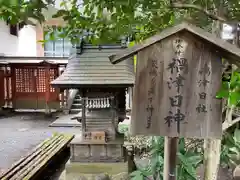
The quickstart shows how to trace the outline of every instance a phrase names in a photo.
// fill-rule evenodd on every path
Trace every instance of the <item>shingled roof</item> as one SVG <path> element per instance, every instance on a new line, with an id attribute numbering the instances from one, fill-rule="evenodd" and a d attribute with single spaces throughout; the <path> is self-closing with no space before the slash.
<path id="1" fill-rule="evenodd" d="M 109 61 L 108 56 L 125 49 L 118 45 L 102 46 L 83 45 L 81 49 L 81 54 L 76 54 L 70 57 L 67 66 L 65 70 L 58 78 L 51 82 L 52 86 L 63 88 L 75 88 L 80 87 L 105 85 L 112 86 L 116 85 L 119 86 L 133 86 L 135 77 L 134 72 L 134 68 L 133 59 L 131 58 L 127 60 L 116 65 L 112 65 Z"/>

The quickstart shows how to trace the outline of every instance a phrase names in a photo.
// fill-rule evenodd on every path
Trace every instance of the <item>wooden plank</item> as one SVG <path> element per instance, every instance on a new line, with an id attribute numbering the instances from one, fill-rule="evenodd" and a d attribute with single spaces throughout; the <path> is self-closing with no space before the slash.
<path id="1" fill-rule="evenodd" d="M 50 152 L 56 148 L 55 143 L 59 143 L 63 142 L 64 139 L 61 136 L 61 138 L 57 140 L 58 141 L 50 145 L 39 154 L 37 154 L 39 155 L 30 161 L 15 174 L 12 178 L 12 179 L 19 180 L 25 179 L 27 180 L 27 178 L 25 178 L 26 175 L 30 173 L 31 173 L 32 169 L 36 167 L 40 168 L 42 167 L 39 167 L 39 163 L 40 163 L 42 159 L 44 159 L 46 155 Z"/>
<path id="2" fill-rule="evenodd" d="M 26 164 L 26 160 L 29 159 L 33 159 L 37 154 L 41 152 L 41 149 L 49 144 L 51 144 L 55 139 L 56 138 L 60 136 L 59 134 L 58 136 L 56 136 L 44 141 L 44 142 L 40 144 L 24 157 L 20 159 L 20 160 L 13 164 L 13 166 L 3 174 L 0 178 L 4 180 L 7 179 L 17 172 L 20 168 L 21 167 L 25 165 Z"/>
<path id="3" fill-rule="evenodd" d="M 11 175 L 9 175 L 3 178 L 3 179 L 7 179 L 6 180 L 10 177 L 12 178 L 17 177 L 18 173 L 19 175 L 19 172 L 21 172 L 23 168 L 27 167 L 29 163 L 35 159 L 40 155 L 38 154 L 42 154 L 43 151 L 44 153 L 45 147 L 42 148 L 35 152 L 29 157 L 24 159 L 24 161 L 22 163 L 17 166 L 15 170 L 11 172 Z M 53 143 L 58 140 L 62 138 L 63 137 L 59 136 L 52 139 L 54 140 L 51 142 L 51 144 L 48 144 L 45 146 L 47 147 L 51 146 L 52 142 Z"/>
<path id="4" fill-rule="evenodd" d="M 221 85 L 221 60 L 216 54 L 212 46 L 197 38 L 190 33 L 179 33 L 165 39 L 139 52 L 138 55 L 137 67 L 132 114 L 132 125 L 131 129 L 133 135 L 151 135 L 175 137 L 208 138 L 221 138 L 222 133 L 221 126 L 222 122 L 221 118 L 221 100 L 214 98 Z M 181 57 L 176 55 L 178 46 L 182 48 Z M 180 40 L 183 44 L 179 45 L 173 44 Z"/>
<path id="5" fill-rule="evenodd" d="M 30 153 L 25 157 L 21 159 L 18 163 L 15 164 L 13 168 L 12 168 L 0 178 L 3 179 L 21 179 L 30 179 L 30 175 L 29 174 L 32 176 L 36 174 L 36 172 L 40 171 L 50 160 L 53 156 L 66 146 L 72 140 L 74 136 L 72 135 L 67 135 L 59 134 L 61 135 L 54 136 L 50 138 L 51 139 L 45 141 L 39 145 Z M 24 178 L 27 174 L 29 178 Z"/>
<path id="6" fill-rule="evenodd" d="M 59 145 L 63 143 L 64 142 L 64 138 L 60 139 L 60 141 L 56 142 L 58 143 L 51 146 L 47 148 L 45 152 L 40 155 L 42 156 L 40 156 L 33 161 L 32 161 L 19 172 L 19 175 L 16 175 L 16 180 L 26 179 L 27 180 L 31 177 L 36 174 L 36 172 L 43 168 L 46 163 L 53 157 L 53 155 L 57 153 L 59 149 L 58 150 Z"/>
<path id="7" fill-rule="evenodd" d="M 31 178 L 39 171 L 40 171 L 40 169 L 46 165 L 51 159 L 53 157 L 58 153 L 65 147 L 66 147 L 68 143 L 72 140 L 74 136 L 72 134 L 71 136 L 65 137 L 64 138 L 63 142 L 57 147 L 51 151 L 50 150 L 47 154 L 46 153 L 44 158 L 40 163 L 40 164 L 33 169 L 29 174 L 24 177 L 24 180 L 27 180 Z"/>

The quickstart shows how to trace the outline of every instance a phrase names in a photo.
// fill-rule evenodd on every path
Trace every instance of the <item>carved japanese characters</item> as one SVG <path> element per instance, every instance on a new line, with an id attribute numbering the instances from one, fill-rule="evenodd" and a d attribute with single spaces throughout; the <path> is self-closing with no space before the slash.
<path id="1" fill-rule="evenodd" d="M 216 61 L 217 57 L 211 49 L 200 41 L 197 43 L 193 39 L 183 36 L 177 37 L 169 37 L 139 52 L 138 57 L 135 88 L 134 95 L 134 101 L 132 113 L 132 125 L 131 129 L 133 134 L 150 135 L 158 135 L 174 137 L 196 137 L 200 138 L 213 137 L 221 137 L 221 102 L 214 97 L 220 87 L 221 69 L 221 61 Z"/>

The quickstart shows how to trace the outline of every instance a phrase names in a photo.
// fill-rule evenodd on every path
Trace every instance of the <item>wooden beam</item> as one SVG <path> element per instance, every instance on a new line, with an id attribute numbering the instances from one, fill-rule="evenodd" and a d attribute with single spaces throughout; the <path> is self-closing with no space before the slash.
<path id="1" fill-rule="evenodd" d="M 50 93 L 50 68 L 48 64 L 45 66 L 45 104 L 46 102 L 45 108 L 45 112 L 46 114 L 50 114 L 51 112 L 49 105 Z M 38 76 L 37 78 L 39 78 Z"/>

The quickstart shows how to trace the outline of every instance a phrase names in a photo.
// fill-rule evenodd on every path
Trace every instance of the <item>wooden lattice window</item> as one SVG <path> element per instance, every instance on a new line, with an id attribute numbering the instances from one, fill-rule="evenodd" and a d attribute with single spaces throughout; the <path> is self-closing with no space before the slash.
<path id="1" fill-rule="evenodd" d="M 50 77 L 50 82 L 54 80 L 56 77 L 56 69 L 50 69 L 50 73 L 49 71 Z M 50 92 L 55 92 L 55 87 L 54 89 L 51 85 L 50 87 Z"/>
<path id="2" fill-rule="evenodd" d="M 16 85 L 16 92 L 34 92 L 34 85 L 33 81 L 34 73 L 34 69 L 26 68 L 20 68 L 22 69 L 17 68 L 16 70 L 15 68 Z"/>
<path id="3" fill-rule="evenodd" d="M 15 69 L 16 85 L 16 92 L 38 92 L 42 93 L 46 92 L 46 73 L 45 68 L 17 68 Z M 55 79 L 57 74 L 57 70 L 53 68 L 49 70 L 50 80 L 49 78 L 50 82 L 49 83 Z M 50 86 L 50 92 L 55 92 L 55 90 L 54 88 Z"/>
<path id="4" fill-rule="evenodd" d="M 44 68 L 41 68 L 37 69 L 37 81 L 36 85 L 37 89 L 37 92 L 46 92 L 46 77 L 45 70 Z"/>
<path id="5" fill-rule="evenodd" d="M 21 70 L 23 69 L 15 69 L 16 84 L 16 92 L 23 92 L 23 87 L 22 78 L 23 80 L 22 75 L 22 71 Z"/>

